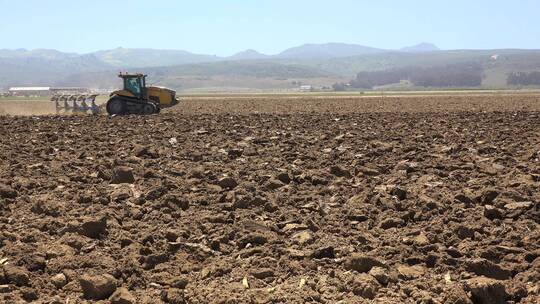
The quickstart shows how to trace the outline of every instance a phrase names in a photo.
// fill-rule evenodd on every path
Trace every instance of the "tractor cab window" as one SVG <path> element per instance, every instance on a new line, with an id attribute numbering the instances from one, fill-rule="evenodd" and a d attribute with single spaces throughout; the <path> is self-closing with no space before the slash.
<path id="1" fill-rule="evenodd" d="M 137 78 L 126 78 L 125 83 L 125 89 L 133 93 L 134 95 L 139 96 L 140 96 L 141 92 L 141 87 L 140 80 Z"/>

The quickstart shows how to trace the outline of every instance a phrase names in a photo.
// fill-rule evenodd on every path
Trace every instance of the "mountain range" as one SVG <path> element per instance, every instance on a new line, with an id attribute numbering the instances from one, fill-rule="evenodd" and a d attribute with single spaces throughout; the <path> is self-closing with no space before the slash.
<path id="1" fill-rule="evenodd" d="M 325 44 L 306 44 L 288 49 L 276 55 L 266 55 L 252 49 L 243 51 L 228 57 L 221 57 L 213 55 L 197 54 L 182 50 L 167 50 L 140 48 L 133 49 L 120 47 L 115 49 L 99 51 L 87 54 L 65 53 L 50 49 L 37 49 L 33 50 L 19 49 L 14 50 L 0 49 L 0 58 L 15 60 L 19 59 L 60 61 L 65 60 L 74 60 L 78 58 L 97 59 L 112 67 L 128 68 L 133 67 L 141 68 L 148 67 L 190 64 L 206 62 L 269 59 L 323 59 L 349 57 L 390 52 L 417 52 L 440 51 L 435 45 L 424 43 L 399 50 L 387 50 L 353 44 L 337 43 L 327 43 Z"/>
<path id="2" fill-rule="evenodd" d="M 483 65 L 488 72 L 486 86 L 504 86 L 505 73 L 522 70 L 529 70 L 540 65 L 540 51 L 532 50 L 442 50 L 430 43 L 424 43 L 395 50 L 390 50 L 352 44 L 338 43 L 306 44 L 288 49 L 278 54 L 268 55 L 250 49 L 230 56 L 222 57 L 213 55 L 197 54 L 181 50 L 168 50 L 120 48 L 99 51 L 87 54 L 66 53 L 55 50 L 44 49 L 28 50 L 22 49 L 12 50 L 0 49 L 0 89 L 12 86 L 37 86 L 74 85 L 101 88 L 108 88 L 118 85 L 114 76 L 119 70 L 148 73 L 159 84 L 166 85 L 179 89 L 217 88 L 266 89 L 287 89 L 299 83 L 308 83 L 323 86 L 330 86 L 334 82 L 346 82 L 362 71 L 376 71 L 411 66 L 438 66 L 466 62 L 474 62 Z M 499 60 L 493 60 L 493 55 L 498 55 Z M 491 71 L 496 72 L 496 76 L 491 75 Z"/>

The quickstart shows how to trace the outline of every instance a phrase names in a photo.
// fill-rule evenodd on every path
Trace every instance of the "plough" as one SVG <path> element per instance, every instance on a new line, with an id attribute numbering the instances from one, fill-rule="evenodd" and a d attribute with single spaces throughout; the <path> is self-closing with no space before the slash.
<path id="1" fill-rule="evenodd" d="M 99 114 L 101 111 L 101 107 L 96 104 L 95 99 L 100 94 L 76 94 L 72 95 L 68 94 L 59 94 L 51 97 L 51 101 L 55 102 L 56 113 L 87 113 L 89 112 L 95 115 Z"/>

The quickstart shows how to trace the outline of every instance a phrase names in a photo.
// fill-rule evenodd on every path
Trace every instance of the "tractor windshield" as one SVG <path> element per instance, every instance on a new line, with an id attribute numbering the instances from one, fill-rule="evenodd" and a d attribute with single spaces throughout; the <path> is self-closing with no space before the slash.
<path id="1" fill-rule="evenodd" d="M 138 78 L 126 78 L 125 81 L 125 89 L 129 91 L 138 97 L 140 97 L 141 93 L 141 86 L 140 79 Z"/>

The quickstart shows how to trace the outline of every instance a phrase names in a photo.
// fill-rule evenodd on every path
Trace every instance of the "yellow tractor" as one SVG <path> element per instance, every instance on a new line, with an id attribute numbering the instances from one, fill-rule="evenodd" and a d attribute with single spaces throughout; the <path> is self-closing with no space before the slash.
<path id="1" fill-rule="evenodd" d="M 159 113 L 161 109 L 177 105 L 179 102 L 175 91 L 167 88 L 152 86 L 146 86 L 146 79 L 147 75 L 141 74 L 124 74 L 120 73 L 119 77 L 123 79 L 123 89 L 112 92 L 106 106 L 107 114 L 114 115 L 127 115 L 131 114 L 144 115 L 149 115 Z"/>

